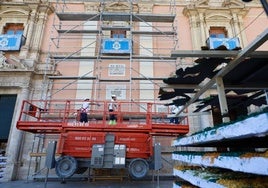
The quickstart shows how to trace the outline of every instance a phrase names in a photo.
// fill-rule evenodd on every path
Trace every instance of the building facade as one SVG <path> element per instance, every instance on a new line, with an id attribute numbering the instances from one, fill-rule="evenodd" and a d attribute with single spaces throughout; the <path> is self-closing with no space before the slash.
<path id="1" fill-rule="evenodd" d="M 267 17 L 259 1 L 253 1 L 247 4 L 239 0 L 225 0 L 155 1 L 96 1 L 57 1 L 45 0 L 41 1 L 25 0 L 11 0 L 0 3 L 0 25 L 1 31 L 0 44 L 0 100 L 3 123 L 1 123 L 0 132 L 1 152 L 7 157 L 2 180 L 6 181 L 27 178 L 29 171 L 34 172 L 43 163 L 31 162 L 30 154 L 32 150 L 33 140 L 41 143 L 37 147 L 45 147 L 46 142 L 29 134 L 16 129 L 16 122 L 19 116 L 20 107 L 23 100 L 38 99 L 79 99 L 90 98 L 96 100 L 110 100 L 111 95 L 117 95 L 118 99 L 124 101 L 158 101 L 158 92 L 163 79 L 173 74 L 178 69 L 193 65 L 195 58 L 170 58 L 171 50 L 197 50 L 206 45 L 207 38 L 211 36 L 238 37 L 241 49 L 245 47 L 267 28 L 268 22 Z M 211 114 L 190 115 L 193 107 L 189 107 L 189 116 L 191 133 L 203 129 L 205 125 L 212 125 Z M 170 139 L 161 138 L 164 152 L 171 152 Z M 87 17 L 82 16 L 68 17 L 68 12 L 85 13 Z M 267 42 L 257 50 L 268 50 Z M 132 16 L 137 14 L 141 15 L 148 14 L 153 17 Z M 163 173 L 172 174 L 166 167 Z"/>

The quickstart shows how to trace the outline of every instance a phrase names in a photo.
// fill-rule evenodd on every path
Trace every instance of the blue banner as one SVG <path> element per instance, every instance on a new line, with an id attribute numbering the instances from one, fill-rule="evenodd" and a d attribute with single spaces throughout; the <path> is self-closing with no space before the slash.
<path id="1" fill-rule="evenodd" d="M 22 39 L 22 34 L 2 34 L 4 35 L 0 35 L 0 50 L 3 51 L 20 50 Z"/>
<path id="2" fill-rule="evenodd" d="M 228 50 L 232 50 L 233 49 L 238 48 L 240 47 L 240 43 L 238 38 L 237 37 L 233 38 L 223 38 L 213 37 L 209 37 L 207 41 L 207 46 L 208 44 L 209 49 L 215 49 L 219 47 L 220 46 L 225 46 Z"/>
<path id="3" fill-rule="evenodd" d="M 107 39 L 104 39 L 102 43 L 102 53 L 111 53 L 116 54 L 129 53 L 127 54 L 131 53 L 131 41 L 130 39 L 122 38 L 111 38 Z"/>

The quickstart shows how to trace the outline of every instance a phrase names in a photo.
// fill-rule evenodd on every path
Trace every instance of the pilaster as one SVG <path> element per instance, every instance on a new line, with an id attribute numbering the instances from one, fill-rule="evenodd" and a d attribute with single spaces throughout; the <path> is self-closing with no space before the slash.
<path id="1" fill-rule="evenodd" d="M 20 115 L 18 110 L 14 110 L 14 116 L 10 132 L 9 141 L 6 149 L 7 163 L 5 173 L 3 179 L 3 181 L 7 181 L 14 180 L 17 178 L 17 173 L 20 166 L 22 162 L 20 158 L 21 152 L 21 148 L 23 147 L 23 143 L 24 133 L 16 128 L 16 121 L 18 120 L 19 116 Z M 19 93 L 18 94 L 15 109 L 19 109 L 22 103 L 22 101 L 29 98 L 30 91 L 30 87 L 22 87 Z"/>

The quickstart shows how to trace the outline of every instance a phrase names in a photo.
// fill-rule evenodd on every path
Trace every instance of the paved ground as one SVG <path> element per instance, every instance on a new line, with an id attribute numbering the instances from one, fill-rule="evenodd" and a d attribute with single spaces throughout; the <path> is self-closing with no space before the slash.
<path id="1" fill-rule="evenodd" d="M 132 181 L 104 180 L 100 180 L 92 182 L 84 181 L 68 181 L 64 184 L 59 181 L 58 181 L 52 180 L 54 181 L 47 181 L 47 183 L 44 182 L 46 181 L 28 181 L 30 182 L 22 181 L 0 182 L 0 187 L 3 188 L 172 188 L 173 184 L 173 180 L 160 180 L 159 182 L 155 181 Z"/>

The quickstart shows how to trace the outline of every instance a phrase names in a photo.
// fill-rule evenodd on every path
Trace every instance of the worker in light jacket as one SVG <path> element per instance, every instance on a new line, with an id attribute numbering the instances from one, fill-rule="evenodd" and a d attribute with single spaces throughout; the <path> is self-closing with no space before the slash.
<path id="1" fill-rule="evenodd" d="M 84 100 L 84 101 L 80 109 L 80 122 L 86 122 L 84 123 L 88 122 L 88 119 L 87 114 L 89 110 L 90 104 L 89 99 L 87 98 L 85 99 Z"/>
<path id="2" fill-rule="evenodd" d="M 94 102 L 90 102 L 89 98 L 85 98 L 87 99 L 84 99 L 84 101 L 80 109 L 80 122 L 82 122 L 87 123 L 88 121 L 88 112 L 90 108 L 90 105 L 95 105 L 100 106 L 100 104 Z"/>
<path id="3" fill-rule="evenodd" d="M 110 113 L 109 121 L 109 125 L 116 125 L 116 116 L 114 112 L 115 112 L 117 108 L 116 99 L 116 95 L 112 95 L 111 97 L 111 101 L 108 106 L 108 109 Z"/>
<path id="4" fill-rule="evenodd" d="M 170 123 L 179 124 L 179 117 L 176 116 L 176 115 L 179 111 L 180 110 L 179 106 L 175 105 L 172 105 L 171 108 L 171 114 L 173 115 L 170 119 Z"/>

